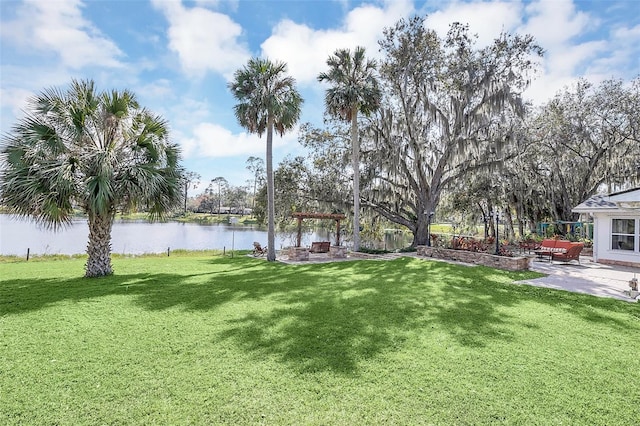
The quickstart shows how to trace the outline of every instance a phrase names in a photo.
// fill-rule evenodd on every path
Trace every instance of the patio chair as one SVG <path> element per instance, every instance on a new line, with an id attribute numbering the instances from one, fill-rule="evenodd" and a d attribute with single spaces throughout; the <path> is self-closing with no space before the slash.
<path id="1" fill-rule="evenodd" d="M 261 244 L 258 242 L 253 242 L 253 246 L 254 246 L 253 252 L 252 252 L 254 257 L 262 256 L 266 254 L 267 252 L 267 247 L 261 247 Z"/>

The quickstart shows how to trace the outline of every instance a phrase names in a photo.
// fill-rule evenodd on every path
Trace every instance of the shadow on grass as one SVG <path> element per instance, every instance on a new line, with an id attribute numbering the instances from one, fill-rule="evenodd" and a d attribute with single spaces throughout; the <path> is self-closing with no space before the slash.
<path id="1" fill-rule="evenodd" d="M 253 270 L 264 270 L 264 265 L 257 263 L 244 263 L 228 259 L 215 259 L 205 261 L 212 266 L 224 266 L 224 268 L 210 272 L 188 273 L 171 273 L 165 272 L 129 274 L 115 274 L 111 276 L 98 278 L 86 278 L 82 277 L 66 279 L 53 278 L 23 279 L 9 279 L 0 281 L 0 315 L 14 314 L 42 309 L 60 302 L 69 301 L 78 301 L 116 295 L 124 295 L 132 297 L 136 303 L 149 310 L 160 310 L 175 307 L 182 307 L 188 310 L 207 310 L 212 309 L 240 295 L 259 299 L 270 292 L 269 286 L 261 286 L 260 275 Z M 281 274 L 278 279 L 286 279 L 286 274 Z"/>
<path id="2" fill-rule="evenodd" d="M 501 271 L 482 267 L 462 267 L 444 263 L 403 258 L 392 261 L 367 261 L 291 266 L 245 258 L 206 260 L 206 267 L 192 273 L 178 271 L 116 275 L 100 279 L 73 278 L 69 279 L 3 280 L 0 284 L 0 315 L 7 316 L 43 309 L 64 301 L 78 301 L 109 296 L 128 296 L 132 302 L 150 311 L 178 308 L 187 311 L 214 311 L 223 306 L 232 306 L 233 315 L 224 319 L 225 325 L 217 331 L 215 343 L 224 339 L 257 356 L 272 356 L 300 371 L 331 371 L 343 374 L 357 374 L 359 362 L 395 349 L 417 333 L 446 332 L 462 346 L 485 347 L 497 340 L 514 340 L 514 327 L 537 327 L 505 313 L 504 308 L 532 301 L 557 307 L 587 320 L 618 329 L 629 328 L 629 324 L 607 314 L 615 311 L 634 312 L 627 303 L 529 286 L 508 284 L 513 280 L 525 278 L 526 274 Z"/>

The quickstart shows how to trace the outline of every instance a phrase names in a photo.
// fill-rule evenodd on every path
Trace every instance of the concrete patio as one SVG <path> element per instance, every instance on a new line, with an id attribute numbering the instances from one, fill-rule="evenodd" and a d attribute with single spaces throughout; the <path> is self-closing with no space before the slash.
<path id="1" fill-rule="evenodd" d="M 640 268 L 617 266 L 594 263 L 590 257 L 580 257 L 580 264 L 574 261 L 569 263 L 551 262 L 544 260 L 532 259 L 530 269 L 548 275 L 545 277 L 519 282 L 536 286 L 552 288 L 604 297 L 610 297 L 631 302 L 638 301 L 623 292 L 630 290 L 629 282 L 635 275 L 640 281 Z"/>

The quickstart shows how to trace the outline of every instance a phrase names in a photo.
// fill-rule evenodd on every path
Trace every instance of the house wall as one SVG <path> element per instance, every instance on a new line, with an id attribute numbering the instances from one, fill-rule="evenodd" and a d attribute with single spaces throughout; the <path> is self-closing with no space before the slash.
<path id="1" fill-rule="evenodd" d="M 615 212 L 598 212 L 594 213 L 594 240 L 593 257 L 596 262 L 640 267 L 640 211 L 621 211 Z M 636 221 L 635 228 L 635 246 L 633 251 L 625 250 L 619 250 L 611 248 L 611 226 L 613 218 L 618 219 L 633 219 Z"/>

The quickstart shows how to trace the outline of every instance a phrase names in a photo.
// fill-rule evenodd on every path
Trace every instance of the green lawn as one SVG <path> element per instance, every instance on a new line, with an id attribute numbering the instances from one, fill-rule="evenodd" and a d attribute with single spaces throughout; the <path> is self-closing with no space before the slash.
<path id="1" fill-rule="evenodd" d="M 115 276 L 102 279 L 83 279 L 83 258 L 0 263 L 0 425 L 262 424 L 275 425 L 504 424 L 637 425 L 640 418 L 640 308 L 635 304 L 509 283 L 534 273 L 510 273 L 482 267 L 469 268 L 407 257 L 393 261 L 363 261 L 293 266 L 240 256 L 224 258 L 203 253 L 114 259 Z"/>

